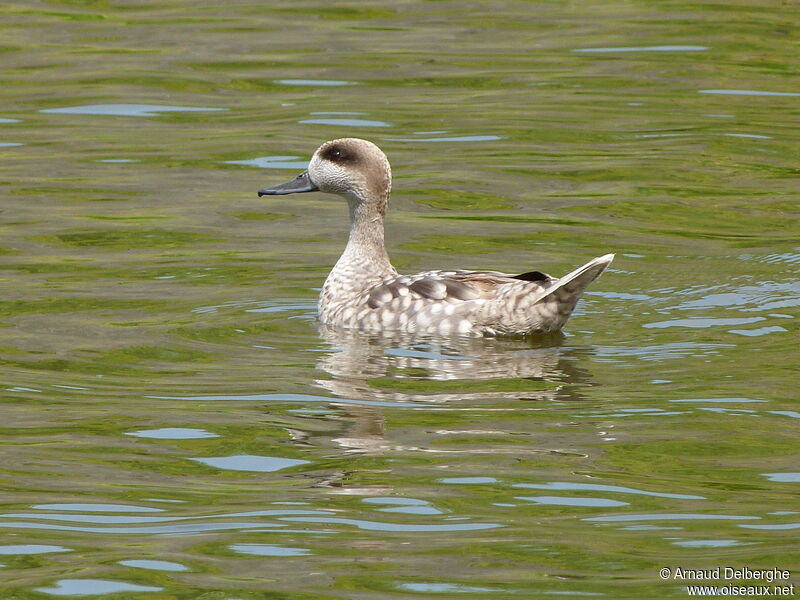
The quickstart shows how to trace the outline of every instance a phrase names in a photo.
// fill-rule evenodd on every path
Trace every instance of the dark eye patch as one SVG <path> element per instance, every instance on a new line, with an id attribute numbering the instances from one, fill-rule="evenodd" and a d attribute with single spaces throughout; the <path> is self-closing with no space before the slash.
<path id="1" fill-rule="evenodd" d="M 351 164 L 357 161 L 357 155 L 348 148 L 340 144 L 333 144 L 324 150 L 321 154 L 322 158 L 338 164 Z"/>

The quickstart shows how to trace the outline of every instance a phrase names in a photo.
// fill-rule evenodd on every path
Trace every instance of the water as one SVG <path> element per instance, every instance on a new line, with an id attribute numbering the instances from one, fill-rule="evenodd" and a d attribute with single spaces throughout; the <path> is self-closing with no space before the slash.
<path id="1" fill-rule="evenodd" d="M 511 3 L 479 5 L 449 2 L 313 7 L 286 2 L 215 5 L 56 1 L 3 7 L 0 50 L 6 84 L 0 91 L 0 290 L 0 386 L 3 406 L 0 527 L 0 585 L 3 598 L 81 597 L 259 599 L 687 597 L 681 581 L 659 579 L 660 568 L 798 568 L 797 321 L 800 311 L 796 46 L 797 8 L 793 2 L 659 3 Z M 387 237 L 397 267 L 407 271 L 452 267 L 565 273 L 594 256 L 617 251 L 617 261 L 586 295 L 563 336 L 531 340 L 445 340 L 356 335 L 320 330 L 314 318 L 316 292 L 343 247 L 347 218 L 341 202 L 322 195 L 258 199 L 256 189 L 289 179 L 322 141 L 340 136 L 366 136 L 386 149 L 396 174 Z"/>

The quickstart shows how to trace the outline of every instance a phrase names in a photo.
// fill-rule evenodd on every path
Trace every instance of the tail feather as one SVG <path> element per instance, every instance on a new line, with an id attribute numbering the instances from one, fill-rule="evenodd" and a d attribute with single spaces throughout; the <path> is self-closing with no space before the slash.
<path id="1" fill-rule="evenodd" d="M 607 254 L 592 260 L 559 279 L 552 282 L 550 286 L 542 291 L 540 296 L 533 297 L 528 304 L 519 306 L 520 313 L 519 318 L 524 319 L 524 325 L 518 329 L 531 333 L 536 332 L 551 332 L 560 330 L 569 318 L 583 292 L 606 268 L 614 258 L 614 254 Z"/>
<path id="2" fill-rule="evenodd" d="M 612 253 L 595 258 L 564 276 L 558 279 L 552 286 L 547 289 L 541 298 L 544 298 L 560 290 L 567 293 L 570 296 L 580 296 L 587 287 L 591 283 L 608 267 L 616 256 Z"/>

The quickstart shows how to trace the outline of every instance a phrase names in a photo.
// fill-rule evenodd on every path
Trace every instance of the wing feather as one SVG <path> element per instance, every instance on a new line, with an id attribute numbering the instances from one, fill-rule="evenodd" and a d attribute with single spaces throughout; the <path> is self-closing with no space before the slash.
<path id="1" fill-rule="evenodd" d="M 384 281 L 370 290 L 367 299 L 367 306 L 376 309 L 389 303 L 394 299 L 409 296 L 413 299 L 457 303 L 480 299 L 494 299 L 505 286 L 511 284 L 535 285 L 545 289 L 554 279 L 540 272 L 532 272 L 517 276 L 491 271 L 429 271 L 410 276 L 406 275 Z"/>

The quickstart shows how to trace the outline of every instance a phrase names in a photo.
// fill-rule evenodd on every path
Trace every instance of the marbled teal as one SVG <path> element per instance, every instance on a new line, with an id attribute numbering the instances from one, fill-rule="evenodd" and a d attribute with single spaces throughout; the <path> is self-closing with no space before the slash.
<path id="1" fill-rule="evenodd" d="M 558 279 L 537 271 L 514 275 L 494 271 L 440 270 L 401 276 L 392 265 L 384 245 L 384 220 L 391 188 L 391 167 L 385 155 L 373 142 L 355 138 L 344 138 L 325 142 L 316 150 L 306 171 L 291 181 L 271 188 L 259 190 L 259 196 L 318 191 L 340 195 L 348 201 L 351 223 L 349 240 L 344 251 L 324 283 L 319 298 L 319 319 L 329 327 L 354 328 L 369 331 L 400 331 L 430 334 L 515 335 L 558 331 L 563 327 L 587 286 L 601 274 L 614 258 L 613 253 L 598 257 Z"/>

